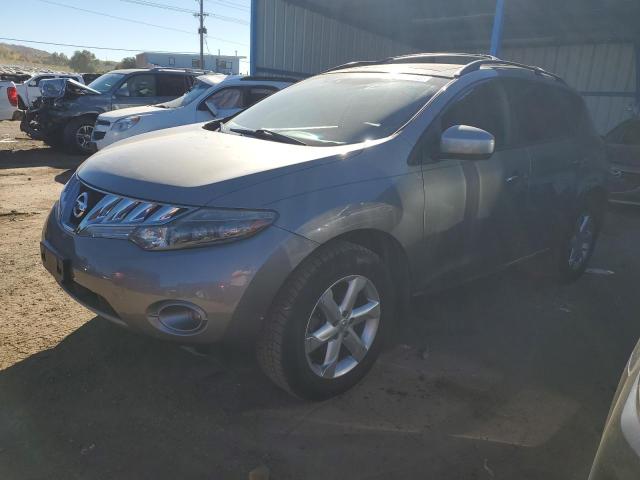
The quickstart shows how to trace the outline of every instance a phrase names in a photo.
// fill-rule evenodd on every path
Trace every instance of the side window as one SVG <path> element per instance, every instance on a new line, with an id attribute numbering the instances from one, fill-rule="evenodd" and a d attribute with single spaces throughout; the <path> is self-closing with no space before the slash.
<path id="1" fill-rule="evenodd" d="M 181 75 L 159 75 L 157 78 L 157 92 L 158 96 L 167 97 L 177 97 L 183 95 L 187 88 L 185 77 Z"/>
<path id="2" fill-rule="evenodd" d="M 441 118 L 441 132 L 454 125 L 466 125 L 480 128 L 494 135 L 497 149 L 503 147 L 507 144 L 509 109 L 505 93 L 498 81 L 487 81 L 467 91 L 451 105 L 446 109 Z"/>
<path id="3" fill-rule="evenodd" d="M 640 122 L 629 122 L 623 133 L 620 143 L 626 145 L 640 145 Z"/>
<path id="4" fill-rule="evenodd" d="M 218 91 L 209 97 L 206 101 L 207 105 L 217 110 L 220 109 L 227 109 L 244 108 L 243 93 L 242 89 L 238 88 L 227 88 Z"/>
<path id="5" fill-rule="evenodd" d="M 248 98 L 246 104 L 247 107 L 252 105 L 265 98 L 269 96 L 277 91 L 277 89 L 270 87 L 251 87 L 248 92 Z"/>
<path id="6" fill-rule="evenodd" d="M 116 93 L 118 96 L 135 97 L 151 97 L 156 96 L 156 77 L 151 74 L 141 74 L 139 75 L 134 75 L 128 78 L 118 89 Z"/>
<path id="7" fill-rule="evenodd" d="M 508 82 L 508 90 L 518 133 L 517 144 L 533 144 L 547 142 L 569 137 L 573 134 L 569 120 L 575 113 L 575 108 L 568 106 L 566 97 L 563 97 L 558 89 L 538 82 L 515 80 Z M 567 108 L 572 108 L 574 114 L 567 115 Z"/>
<path id="8" fill-rule="evenodd" d="M 40 86 L 40 82 L 43 80 L 56 78 L 55 77 L 54 75 L 45 75 L 38 77 L 35 81 L 36 85 L 34 86 Z"/>

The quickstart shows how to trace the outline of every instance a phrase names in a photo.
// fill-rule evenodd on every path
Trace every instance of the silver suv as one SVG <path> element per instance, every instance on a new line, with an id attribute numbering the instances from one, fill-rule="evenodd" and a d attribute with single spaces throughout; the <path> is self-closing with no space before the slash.
<path id="1" fill-rule="evenodd" d="M 275 383 L 297 396 L 322 399 L 350 388 L 368 372 L 411 295 L 465 281 L 538 254 L 551 253 L 554 274 L 567 281 L 583 274 L 602 224 L 606 195 L 604 184 L 607 172 L 602 141 L 593 129 L 582 99 L 559 78 L 543 70 L 479 55 L 423 54 L 343 65 L 282 90 L 227 121 L 175 128 L 134 137 L 90 157 L 69 181 L 45 224 L 41 248 L 43 264 L 74 299 L 116 324 L 163 339 L 192 344 L 255 338 L 260 365 Z"/>

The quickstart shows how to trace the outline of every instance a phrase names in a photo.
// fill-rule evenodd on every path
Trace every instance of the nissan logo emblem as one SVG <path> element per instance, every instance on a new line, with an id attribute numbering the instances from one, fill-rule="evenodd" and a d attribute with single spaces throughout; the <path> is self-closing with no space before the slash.
<path id="1" fill-rule="evenodd" d="M 88 192 L 83 192 L 76 198 L 73 209 L 73 214 L 75 218 L 81 218 L 86 212 L 88 205 Z"/>

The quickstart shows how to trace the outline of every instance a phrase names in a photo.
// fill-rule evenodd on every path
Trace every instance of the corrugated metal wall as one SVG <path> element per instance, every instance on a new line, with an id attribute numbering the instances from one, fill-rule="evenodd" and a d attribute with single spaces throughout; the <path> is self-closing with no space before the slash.
<path id="1" fill-rule="evenodd" d="M 583 94 L 599 132 L 604 133 L 633 113 L 635 89 L 635 57 L 633 44 L 590 44 L 581 45 L 505 48 L 500 56 L 504 59 L 542 67 L 561 76 L 572 86 Z"/>
<path id="2" fill-rule="evenodd" d="M 252 0 L 255 9 L 252 15 L 252 43 L 251 60 L 254 74 L 282 74 L 306 76 L 343 63 L 355 60 L 375 59 L 418 51 L 416 48 L 344 23 L 282 0 Z M 583 94 L 599 132 L 605 133 L 618 123 L 632 114 L 635 88 L 635 61 L 634 50 L 632 44 L 599 44 L 505 48 L 501 56 L 506 59 L 542 67 L 560 75 L 572 86 Z M 469 50 L 460 45 L 459 51 Z M 427 45 L 422 51 L 430 51 Z"/>
<path id="3" fill-rule="evenodd" d="M 254 66 L 252 73 L 256 74 L 265 73 L 312 74 L 340 64 L 355 60 L 375 59 L 387 56 L 408 53 L 415 50 L 408 46 L 338 21 L 282 0 L 254 0 L 255 9 L 253 30 L 255 37 L 252 41 L 251 61 Z"/>

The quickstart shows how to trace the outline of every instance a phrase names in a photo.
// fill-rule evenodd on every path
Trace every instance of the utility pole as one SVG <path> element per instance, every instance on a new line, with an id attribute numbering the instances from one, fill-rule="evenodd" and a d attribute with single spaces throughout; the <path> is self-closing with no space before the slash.
<path id="1" fill-rule="evenodd" d="M 199 27 L 198 31 L 200 38 L 200 68 L 204 70 L 204 35 L 207 34 L 207 30 L 204 26 L 204 17 L 209 14 L 204 13 L 203 4 L 204 0 L 199 0 L 200 13 L 194 13 L 194 17 L 199 17 Z"/>

